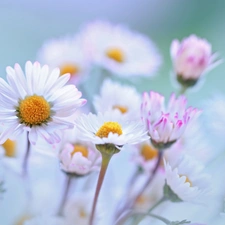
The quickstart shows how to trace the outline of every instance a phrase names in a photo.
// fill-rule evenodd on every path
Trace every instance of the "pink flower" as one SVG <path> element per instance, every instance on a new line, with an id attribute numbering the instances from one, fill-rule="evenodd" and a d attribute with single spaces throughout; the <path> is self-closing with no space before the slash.
<path id="1" fill-rule="evenodd" d="M 175 94 L 172 94 L 169 101 L 167 109 L 165 108 L 164 101 L 164 97 L 158 93 L 151 91 L 149 94 L 145 92 L 143 95 L 143 101 L 141 107 L 142 118 L 145 124 L 153 143 L 156 144 L 163 144 L 163 145 L 175 142 L 178 138 L 179 139 L 185 130 L 189 121 L 198 115 L 200 111 L 197 109 L 190 107 L 188 108 L 186 107 L 187 103 L 185 96 L 180 96 L 176 99 Z"/>
<path id="2" fill-rule="evenodd" d="M 171 56 L 173 63 L 174 69 L 178 77 L 179 78 L 185 81 L 190 80 L 197 81 L 200 76 L 208 70 L 217 65 L 219 61 L 215 62 L 216 57 L 217 55 L 216 54 L 212 54 L 211 45 L 207 40 L 203 39 L 200 38 L 194 35 L 191 35 L 180 42 L 177 40 L 173 40 L 170 50 Z"/>

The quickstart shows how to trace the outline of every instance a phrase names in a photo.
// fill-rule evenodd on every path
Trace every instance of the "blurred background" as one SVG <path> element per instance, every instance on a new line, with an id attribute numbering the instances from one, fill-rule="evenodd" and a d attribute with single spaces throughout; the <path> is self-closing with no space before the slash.
<path id="1" fill-rule="evenodd" d="M 149 36 L 157 46 L 163 57 L 163 63 L 156 77 L 150 80 L 148 79 L 137 80 L 137 86 L 140 91 L 148 90 L 152 89 L 160 92 L 168 97 L 175 88 L 171 86 L 170 75 L 172 68 L 169 52 L 171 41 L 176 38 L 180 40 L 192 34 L 205 38 L 212 44 L 212 48 L 214 52 L 219 52 L 220 58 L 224 58 L 225 52 L 224 36 L 225 34 L 225 20 L 224 15 L 225 1 L 221 0 L 214 1 L 206 0 L 127 0 L 110 0 L 106 1 L 96 0 L 88 0 L 84 1 L 68 0 L 61 1 L 57 0 L 40 0 L 36 1 L 28 0 L 0 0 L 0 47 L 1 51 L 0 60 L 0 75 L 5 78 L 5 67 L 9 65 L 12 66 L 17 62 L 23 66 L 27 60 L 35 61 L 37 52 L 45 41 L 52 38 L 56 38 L 68 34 L 73 34 L 85 23 L 97 19 L 105 19 L 115 23 L 121 23 L 127 25 L 132 29 L 145 34 Z M 225 65 L 222 64 L 208 74 L 200 92 L 196 93 L 188 92 L 188 97 L 191 104 L 196 103 L 206 98 L 210 97 L 216 92 L 225 92 L 223 80 Z"/>

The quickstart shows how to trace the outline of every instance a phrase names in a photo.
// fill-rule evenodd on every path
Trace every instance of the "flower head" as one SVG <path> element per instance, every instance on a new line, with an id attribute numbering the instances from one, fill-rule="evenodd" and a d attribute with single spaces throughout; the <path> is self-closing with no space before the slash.
<path id="1" fill-rule="evenodd" d="M 0 143 L 4 143 L 11 136 L 15 136 L 21 133 L 25 130 L 29 132 L 29 139 L 32 144 L 35 144 L 39 135 L 47 141 L 52 144 L 61 141 L 59 131 L 64 129 L 73 128 L 74 124 L 68 121 L 68 117 L 74 114 L 77 108 L 85 104 L 87 100 L 81 99 L 80 100 L 81 94 L 74 85 L 65 85 L 70 78 L 69 74 L 59 77 L 60 69 L 54 69 L 50 74 L 48 66 L 41 67 L 38 62 L 32 63 L 28 61 L 25 66 L 25 75 L 20 66 L 16 63 L 14 69 L 7 66 L 7 79 L 8 83 L 0 77 L 0 86 L 1 90 L 0 101 L 0 114 L 1 116 L 0 121 L 3 123 L 4 127 L 0 137 Z"/>
<path id="2" fill-rule="evenodd" d="M 99 152 L 95 149 L 95 147 L 92 143 L 86 142 L 82 142 L 82 141 L 78 139 L 73 142 L 75 143 L 67 143 L 64 145 L 62 150 L 59 155 L 60 163 L 61 167 L 65 172 L 74 174 L 79 175 L 84 175 L 90 173 L 91 171 L 98 170 L 100 169 L 100 165 L 101 159 Z"/>
<path id="3" fill-rule="evenodd" d="M 185 130 L 189 121 L 193 119 L 200 111 L 192 107 L 186 108 L 187 102 L 185 96 L 179 96 L 176 100 L 175 94 L 172 94 L 169 101 L 167 109 L 165 108 L 164 101 L 164 97 L 156 92 L 151 91 L 149 94 L 145 92 L 143 95 L 143 99 L 141 107 L 142 118 L 145 123 L 151 139 L 154 144 L 163 145 L 175 142 L 178 138 L 179 139 Z"/>
<path id="4" fill-rule="evenodd" d="M 83 114 L 76 120 L 76 124 L 79 131 L 80 129 L 80 138 L 85 141 L 89 141 L 95 144 L 112 144 L 116 146 L 122 146 L 125 144 L 135 144 L 145 140 L 149 139 L 148 135 L 147 135 L 143 125 L 141 121 L 128 121 L 120 115 L 122 114 L 117 111 L 111 111 L 113 112 L 98 113 L 97 115 L 90 113 L 87 115 Z"/>
<path id="5" fill-rule="evenodd" d="M 137 92 L 135 88 L 127 85 L 123 85 L 119 84 L 108 79 L 103 82 L 102 87 L 100 91 L 100 95 L 99 96 L 95 96 L 94 101 L 94 105 L 96 109 L 96 111 L 101 112 L 103 112 L 113 110 L 117 110 L 121 112 L 124 115 L 128 116 L 128 118 L 132 119 L 136 118 L 140 118 L 139 110 L 141 102 L 141 97 L 139 93 Z"/>
<path id="6" fill-rule="evenodd" d="M 135 32 L 131 31 L 126 27 L 121 25 L 115 25 L 108 22 L 100 21 L 96 21 L 86 25 L 81 32 L 84 37 L 86 37 L 86 45 L 89 46 L 90 51 L 89 53 L 92 57 L 93 61 L 98 64 L 117 75 L 126 76 L 136 76 L 141 75 L 148 76 L 157 70 L 160 64 L 161 60 L 155 46 L 148 37 Z"/>
<path id="7" fill-rule="evenodd" d="M 203 197 L 210 192 L 210 177 L 209 175 L 204 173 L 203 171 L 204 169 L 203 165 L 189 156 L 183 156 L 179 162 L 176 166 L 172 167 L 169 163 L 165 162 L 166 180 L 167 184 L 171 189 L 179 198 L 180 200 L 185 201 L 196 203 L 199 203 L 203 201 Z"/>
<path id="8" fill-rule="evenodd" d="M 89 69 L 89 61 L 86 53 L 82 43 L 82 39 L 79 35 L 72 37 L 66 37 L 50 40 L 45 43 L 38 53 L 38 60 L 42 63 L 49 65 L 51 69 L 58 67 L 60 70 L 60 76 L 65 74 L 70 73 L 71 76 L 69 81 L 74 84 L 78 84 L 83 81 L 88 73 Z"/>
<path id="9" fill-rule="evenodd" d="M 202 39 L 194 35 L 192 35 L 179 42 L 178 40 L 174 40 L 171 45 L 171 56 L 178 81 L 183 85 L 188 86 L 192 86 L 196 83 L 200 76 L 208 70 L 213 66 L 215 66 L 214 62 L 217 55 L 212 54 L 211 45 L 204 39 Z"/>

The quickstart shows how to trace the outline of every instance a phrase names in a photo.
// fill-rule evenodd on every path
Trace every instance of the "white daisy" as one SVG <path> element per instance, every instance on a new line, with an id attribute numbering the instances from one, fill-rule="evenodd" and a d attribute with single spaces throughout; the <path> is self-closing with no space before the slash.
<path id="1" fill-rule="evenodd" d="M 54 39 L 47 41 L 39 51 L 37 58 L 41 63 L 49 65 L 51 69 L 58 67 L 60 70 L 60 74 L 63 75 L 67 73 L 71 73 L 70 83 L 76 84 L 76 85 L 85 80 L 89 70 L 89 65 L 88 54 L 85 53 L 85 49 L 83 46 L 81 37 L 78 34 L 77 36 Z"/>
<path id="2" fill-rule="evenodd" d="M 149 136 L 147 135 L 142 122 L 140 121 L 128 121 L 120 115 L 122 114 L 117 111 L 110 111 L 112 112 L 99 113 L 96 115 L 90 113 L 87 115 L 84 114 L 76 120 L 77 127 L 80 131 L 80 138 L 85 141 L 89 141 L 95 144 L 105 144 L 109 143 L 117 146 L 121 146 L 125 144 L 135 144 L 149 139 Z"/>
<path id="3" fill-rule="evenodd" d="M 69 74 L 59 77 L 59 69 L 54 69 L 50 74 L 48 66 L 41 67 L 38 62 L 32 63 L 28 61 L 25 66 L 25 76 L 19 64 L 15 64 L 14 70 L 12 67 L 7 67 L 7 79 L 8 83 L 0 77 L 0 87 L 1 91 L 0 100 L 0 116 L 1 114 L 0 122 L 4 124 L 4 129 L 0 137 L 0 143 L 4 143 L 11 136 L 16 136 L 24 131 L 29 132 L 29 141 L 33 144 L 35 144 L 39 136 L 43 137 L 47 141 L 52 144 L 60 141 L 59 131 L 63 129 L 73 128 L 73 123 L 68 122 L 68 117 L 72 115 L 76 110 L 79 107 L 85 104 L 86 100 L 80 99 L 81 94 L 74 85 L 65 85 L 70 78 Z"/>
<path id="4" fill-rule="evenodd" d="M 78 175 L 84 175 L 89 173 L 92 171 L 100 170 L 101 157 L 99 151 L 97 151 L 95 147 L 92 143 L 88 142 L 84 142 L 79 139 L 79 133 L 75 132 L 77 136 L 76 137 L 72 142 L 68 142 L 63 146 L 62 150 L 59 155 L 61 169 L 68 173 L 74 173 Z"/>
<path id="5" fill-rule="evenodd" d="M 75 221 L 75 223 L 81 225 L 88 225 L 89 223 L 91 212 L 91 204 L 88 204 L 92 198 L 92 194 L 90 193 L 79 193 L 79 195 L 77 194 L 70 199 L 68 201 L 66 205 L 65 204 L 64 215 L 65 216 L 67 223 L 73 225 Z M 96 219 L 99 219 L 98 211 L 97 210 Z"/>
<path id="6" fill-rule="evenodd" d="M 163 162 L 165 163 L 166 179 L 167 184 L 172 190 L 180 199 L 180 200 L 190 202 L 197 203 L 201 203 L 206 195 L 210 193 L 210 176 L 207 174 L 203 172 L 204 168 L 203 165 L 189 156 L 183 156 L 179 163 L 176 166 L 172 167 L 169 163 Z"/>
<path id="7" fill-rule="evenodd" d="M 132 159 L 136 165 L 145 171 L 143 172 L 146 172 L 148 174 L 153 170 L 156 164 L 158 156 L 158 150 L 154 147 L 151 145 L 149 141 L 145 141 L 135 146 L 136 148 L 132 157 Z"/>
<path id="8" fill-rule="evenodd" d="M 135 118 L 139 119 L 140 117 L 140 113 L 141 97 L 139 93 L 137 92 L 135 88 L 127 85 L 122 85 L 116 82 L 112 81 L 108 79 L 103 82 L 100 92 L 100 96 L 95 96 L 94 100 L 94 104 L 96 111 L 101 112 L 103 112 L 113 110 L 118 110 L 124 115 L 129 116 L 127 117 L 133 119 Z"/>
<path id="9" fill-rule="evenodd" d="M 158 68 L 161 62 L 161 58 L 158 53 L 156 47 L 148 37 L 138 33 L 130 30 L 126 27 L 122 25 L 115 25 L 108 22 L 100 21 L 96 21 L 86 25 L 81 32 L 86 40 L 86 46 L 88 46 L 90 51 L 89 53 L 92 57 L 93 61 L 98 64 L 117 75 L 126 76 L 137 76 L 141 75 L 146 76 L 151 76 Z"/>

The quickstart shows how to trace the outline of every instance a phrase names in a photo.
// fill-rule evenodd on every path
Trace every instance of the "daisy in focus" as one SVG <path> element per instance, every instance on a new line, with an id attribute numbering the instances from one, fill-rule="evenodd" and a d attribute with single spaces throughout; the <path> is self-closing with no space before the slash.
<path id="1" fill-rule="evenodd" d="M 116 111 L 110 111 L 112 112 L 98 113 L 97 115 L 90 113 L 88 115 L 84 114 L 77 118 L 76 123 L 77 127 L 80 132 L 80 138 L 85 141 L 89 141 L 97 145 L 112 144 L 115 146 L 122 146 L 126 144 L 135 144 L 149 139 L 149 138 L 142 122 L 140 121 L 128 121 L 123 117 L 122 117 L 120 112 Z"/>
<path id="2" fill-rule="evenodd" d="M 122 85 L 116 82 L 112 81 L 108 79 L 103 82 L 100 92 L 100 95 L 94 97 L 94 105 L 97 112 L 103 112 L 107 111 L 116 110 L 120 111 L 122 114 L 127 116 L 128 118 L 133 119 L 135 118 L 138 119 L 140 118 L 140 113 L 141 97 L 139 93 L 137 92 L 135 88 L 127 85 Z"/>
<path id="3" fill-rule="evenodd" d="M 166 144 L 167 146 L 173 143 L 181 137 L 185 130 L 190 120 L 192 120 L 199 115 L 199 110 L 195 108 L 190 107 L 186 108 L 187 106 L 187 99 L 183 96 L 179 96 L 177 99 L 174 94 L 171 95 L 167 109 L 164 103 L 165 100 L 163 96 L 156 92 L 151 91 L 149 94 L 146 91 L 143 95 L 143 99 L 141 107 L 142 118 L 145 123 L 147 129 L 151 138 L 152 143 L 157 146 L 162 146 L 160 147 L 164 148 Z"/>
<path id="4" fill-rule="evenodd" d="M 68 117 L 74 114 L 77 109 L 86 103 L 86 100 L 81 99 L 81 94 L 74 85 L 66 85 L 66 84 L 70 78 L 69 74 L 59 77 L 60 73 L 59 69 L 54 69 L 50 74 L 48 66 L 41 67 L 38 62 L 32 64 L 29 60 L 25 66 L 25 75 L 24 73 L 19 65 L 15 64 L 14 68 L 10 67 L 6 68 L 8 83 L 0 77 L 0 86 L 1 90 L 0 101 L 0 113 L 1 117 L 0 120 L 3 125 L 3 130 L 0 137 L 0 143 L 4 143 L 8 137 L 15 137 L 24 131 L 28 132 L 28 137 L 31 144 L 36 144 L 37 140 L 39 136 L 43 138 L 51 144 L 60 142 L 61 138 L 60 130 L 73 128 L 74 124 L 68 121 Z"/>
<path id="5" fill-rule="evenodd" d="M 37 58 L 41 63 L 49 65 L 51 69 L 58 67 L 60 70 L 60 76 L 68 73 L 71 75 L 69 82 L 77 85 L 84 81 L 88 73 L 89 69 L 89 65 L 88 54 L 85 53 L 85 48 L 83 47 L 82 40 L 79 35 L 72 37 L 66 37 L 47 41 L 39 51 Z"/>
<path id="6" fill-rule="evenodd" d="M 165 162 L 166 182 L 173 192 L 178 197 L 180 201 L 183 201 L 195 203 L 200 203 L 204 202 L 204 197 L 206 197 L 206 195 L 210 193 L 210 177 L 208 174 L 204 173 L 204 169 L 203 165 L 189 156 L 185 156 L 181 158 L 179 162 L 176 166 L 172 167 L 169 163 Z"/>
<path id="7" fill-rule="evenodd" d="M 85 45 L 89 47 L 90 52 L 89 53 L 92 57 L 93 62 L 101 66 L 114 74 L 126 77 L 131 76 L 151 76 L 158 68 L 161 63 L 161 58 L 155 46 L 149 38 L 143 35 L 136 32 L 130 31 L 127 27 L 120 25 L 115 25 L 108 22 L 102 21 L 95 21 L 84 26 L 81 33 L 86 41 Z"/>

